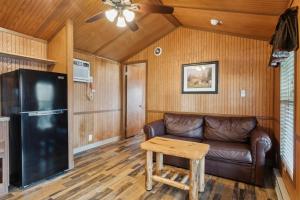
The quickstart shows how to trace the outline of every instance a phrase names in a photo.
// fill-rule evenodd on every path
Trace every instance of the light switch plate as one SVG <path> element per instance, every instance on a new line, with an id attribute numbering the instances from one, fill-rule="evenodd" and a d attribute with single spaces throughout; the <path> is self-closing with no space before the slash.
<path id="1" fill-rule="evenodd" d="M 246 97 L 246 90 L 242 89 L 240 92 L 240 96 L 242 97 Z"/>
<path id="2" fill-rule="evenodd" d="M 94 135 L 90 134 L 88 136 L 88 140 L 90 143 L 93 139 L 93 136 Z"/>

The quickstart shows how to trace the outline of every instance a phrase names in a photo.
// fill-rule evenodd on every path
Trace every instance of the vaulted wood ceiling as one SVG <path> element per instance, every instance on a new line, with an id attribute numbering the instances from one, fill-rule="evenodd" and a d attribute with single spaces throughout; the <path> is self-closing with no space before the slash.
<path id="1" fill-rule="evenodd" d="M 288 6 L 289 0 L 137 0 L 133 2 L 143 2 L 170 5 L 175 7 L 175 11 L 173 15 L 167 15 L 149 14 L 145 15 L 139 14 L 137 16 L 140 30 L 136 32 L 132 32 L 126 28 L 118 28 L 113 24 L 104 19 L 98 21 L 92 24 L 85 24 L 84 20 L 88 17 L 98 12 L 108 8 L 99 0 L 0 0 L 0 27 L 3 27 L 40 38 L 48 40 L 62 27 L 67 19 L 70 18 L 74 21 L 74 32 L 75 48 L 81 50 L 105 57 L 120 61 L 146 47 L 153 42 L 172 31 L 179 25 L 204 30 L 221 32 L 264 40 L 269 40 L 275 27 L 278 17 Z M 215 18 L 221 20 L 224 24 L 214 27 L 210 25 L 210 18 Z"/>
<path id="2" fill-rule="evenodd" d="M 264 40 L 269 40 L 273 33 L 279 16 L 288 6 L 289 0 L 162 0 L 164 4 L 174 6 L 175 10 L 174 16 L 180 21 L 183 26 L 205 30 L 223 32 L 253 38 Z M 212 18 L 221 20 L 224 24 L 217 26 L 211 26 L 210 21 Z"/>

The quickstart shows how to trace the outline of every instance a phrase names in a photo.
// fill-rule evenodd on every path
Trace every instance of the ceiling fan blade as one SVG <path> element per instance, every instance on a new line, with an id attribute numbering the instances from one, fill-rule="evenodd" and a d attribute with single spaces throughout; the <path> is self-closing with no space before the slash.
<path id="1" fill-rule="evenodd" d="M 130 29 L 130 30 L 134 32 L 138 30 L 139 28 L 137 24 L 133 21 L 131 22 L 127 22 L 125 19 L 125 21 L 127 25 Z"/>
<path id="2" fill-rule="evenodd" d="M 85 21 L 87 23 L 91 23 L 96 21 L 104 17 L 105 17 L 105 12 L 100 12 L 95 15 L 89 18 Z"/>
<path id="3" fill-rule="evenodd" d="M 159 5 L 145 4 L 132 4 L 136 7 L 137 7 L 136 11 L 140 12 L 149 13 L 153 13 L 168 14 L 172 14 L 174 12 L 174 8 L 170 6 Z"/>

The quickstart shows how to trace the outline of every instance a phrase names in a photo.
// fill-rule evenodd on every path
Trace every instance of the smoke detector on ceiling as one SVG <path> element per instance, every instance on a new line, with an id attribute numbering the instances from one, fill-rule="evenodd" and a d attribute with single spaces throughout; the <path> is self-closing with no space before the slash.
<path id="1" fill-rule="evenodd" d="M 220 20 L 216 19 L 211 19 L 210 22 L 212 26 L 215 26 L 223 24 L 224 23 Z"/>

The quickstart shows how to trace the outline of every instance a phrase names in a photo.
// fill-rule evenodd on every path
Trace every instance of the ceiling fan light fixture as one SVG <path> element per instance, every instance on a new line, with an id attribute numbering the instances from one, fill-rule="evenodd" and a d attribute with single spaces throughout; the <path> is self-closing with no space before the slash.
<path id="1" fill-rule="evenodd" d="M 131 0 L 102 0 L 103 3 L 110 7 L 110 9 L 105 11 L 101 11 L 97 13 L 85 20 L 86 23 L 90 23 L 94 22 L 103 18 L 105 18 L 114 24 L 118 27 L 127 27 L 132 31 L 134 32 L 139 30 L 139 25 L 135 22 L 136 12 L 141 13 L 150 14 L 148 13 L 168 14 L 172 14 L 174 11 L 174 7 L 170 6 L 160 5 L 155 4 L 140 3 L 136 3 Z"/>
<path id="2" fill-rule="evenodd" d="M 115 9 L 112 9 L 105 11 L 105 15 L 108 20 L 112 22 L 114 22 L 114 21 L 118 14 L 118 11 Z"/>
<path id="3" fill-rule="evenodd" d="M 117 26 L 122 28 L 125 27 L 126 27 L 126 25 L 125 18 L 123 16 L 119 16 L 117 20 L 117 25 L 116 23 Z"/>
<path id="4" fill-rule="evenodd" d="M 123 15 L 125 18 L 127 22 L 132 22 L 133 21 L 135 17 L 135 13 L 127 9 L 124 9 L 123 11 Z"/>

